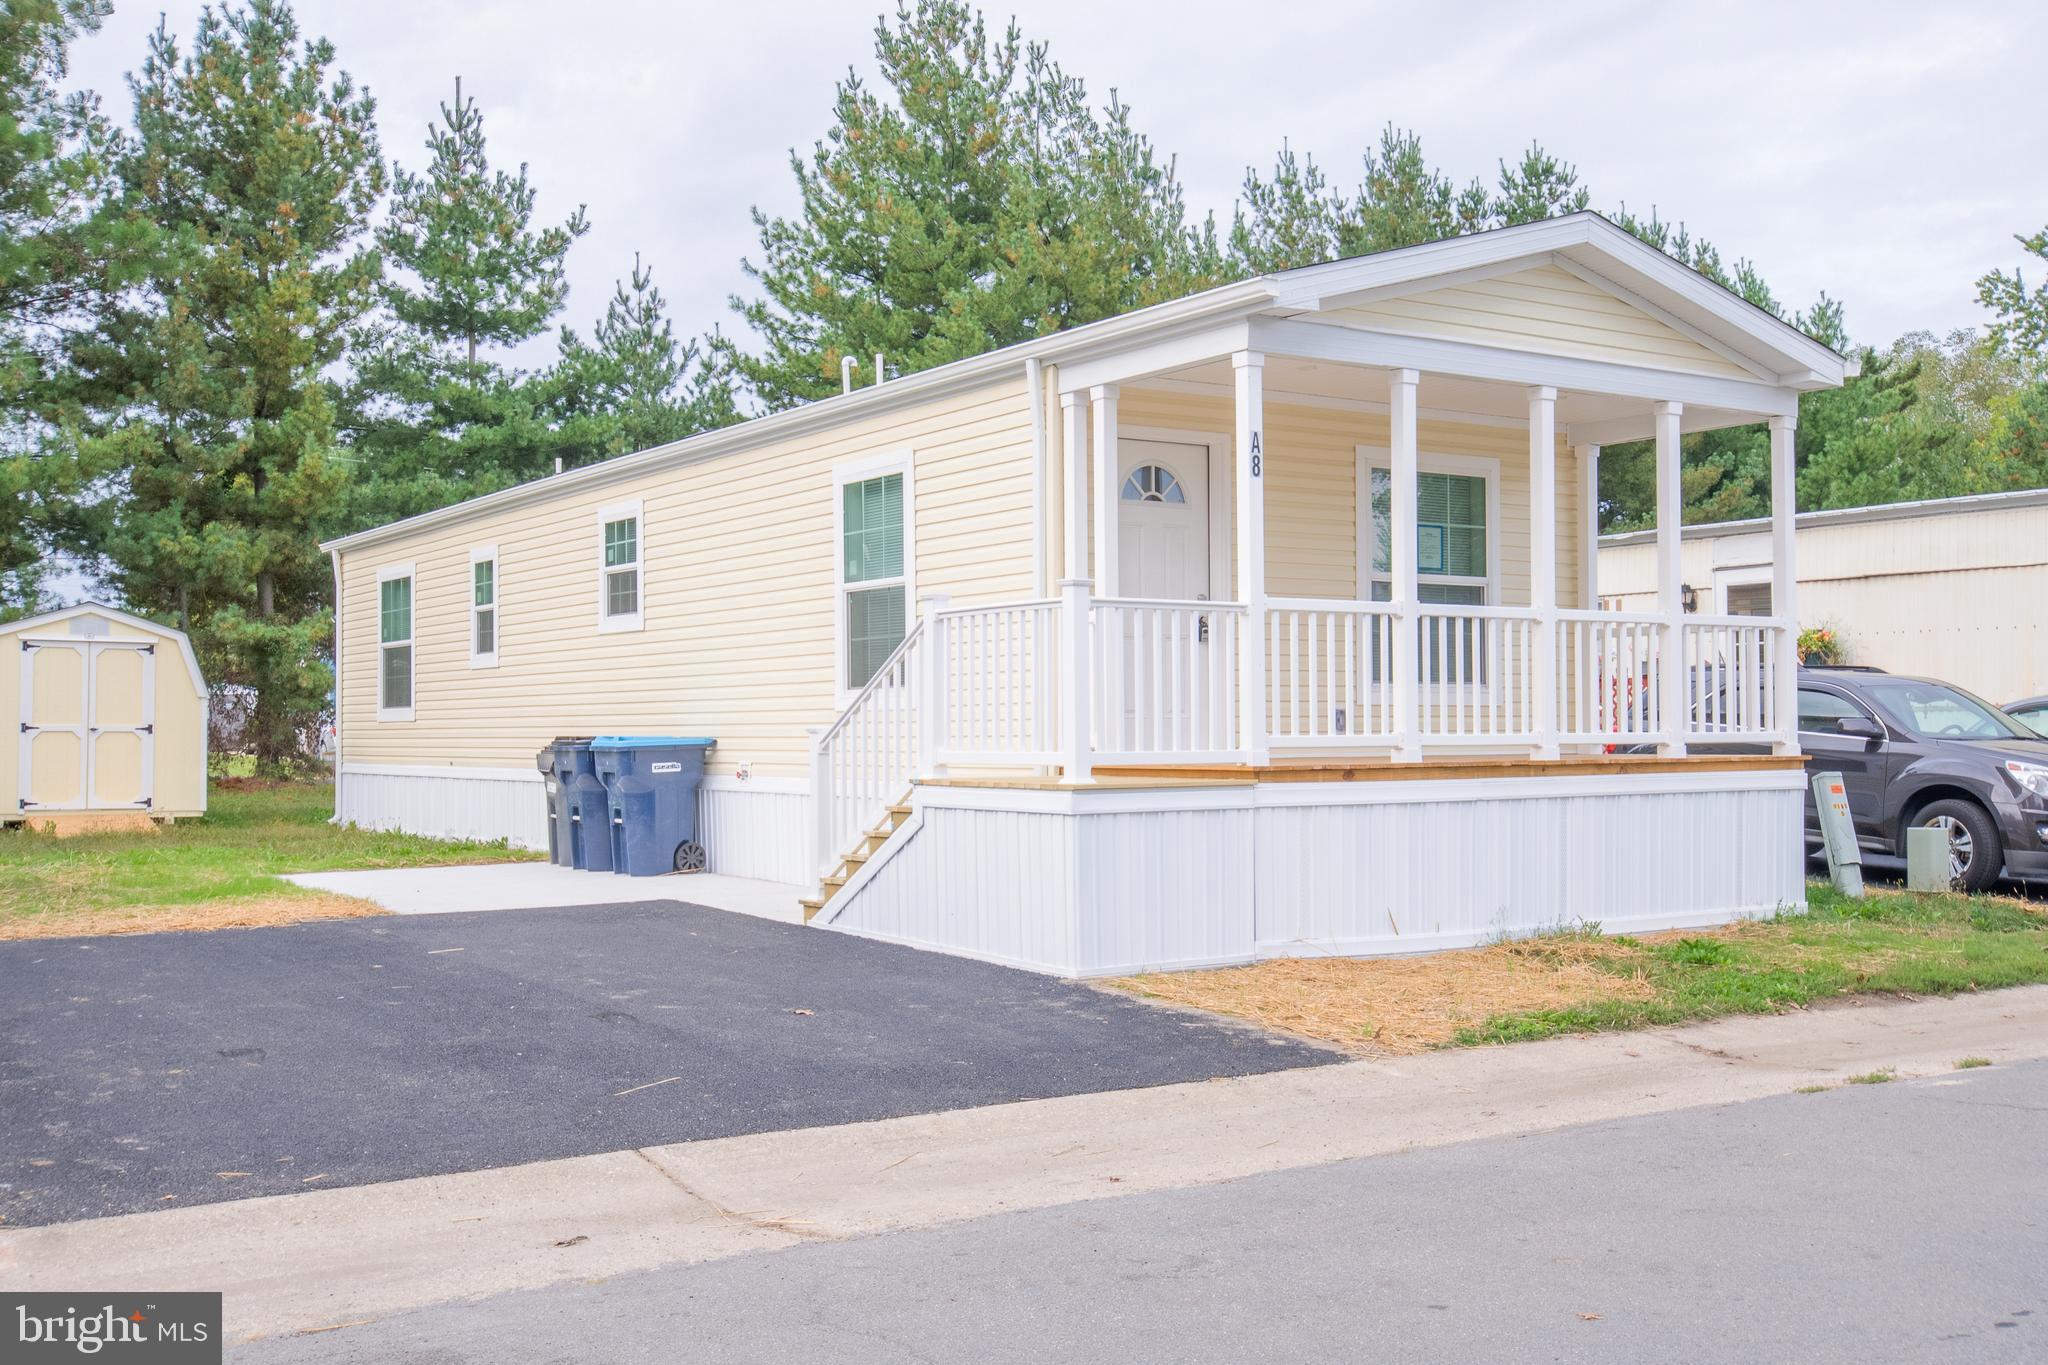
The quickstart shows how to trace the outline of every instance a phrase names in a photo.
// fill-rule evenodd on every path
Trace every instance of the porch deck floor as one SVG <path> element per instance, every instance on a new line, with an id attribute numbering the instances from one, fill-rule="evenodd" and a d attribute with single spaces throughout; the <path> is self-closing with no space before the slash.
<path id="1" fill-rule="evenodd" d="M 1288 756 L 1266 764 L 1155 764 L 1096 767 L 1091 788 L 1154 789 L 1179 786 L 1229 786 L 1268 782 L 1332 782 L 1421 781 L 1541 776 L 1578 776 L 1793 770 L 1804 766 L 1805 755 L 1747 754 L 1674 755 L 1569 755 L 1547 760 L 1513 756 L 1426 755 L 1421 762 L 1405 763 L 1382 757 L 1325 758 Z M 1051 790 L 1065 787 L 1062 777 L 980 775 L 920 780 L 921 786 Z"/>

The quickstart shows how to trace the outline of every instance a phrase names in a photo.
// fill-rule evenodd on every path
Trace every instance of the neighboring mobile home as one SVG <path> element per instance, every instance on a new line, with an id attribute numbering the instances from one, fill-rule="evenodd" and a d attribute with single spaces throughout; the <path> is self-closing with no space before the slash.
<path id="1" fill-rule="evenodd" d="M 1799 621 L 1808 628 L 1824 626 L 1834 630 L 1849 662 L 1950 681 L 2001 705 L 2048 692 L 2048 489 L 1800 513 L 1796 522 Z M 1685 597 L 1703 613 L 1773 615 L 1771 523 L 1759 519 L 1684 527 L 1681 571 Z M 1598 557 L 1600 597 L 1625 611 L 1646 608 L 1657 596 L 1654 531 L 1603 537 Z"/>
<path id="2" fill-rule="evenodd" d="M 1770 619 L 1685 616 L 1679 608 L 1678 443 L 1681 432 L 1768 421 L 1773 437 L 1777 544 L 1789 546 L 1792 431 L 1800 392 L 1843 382 L 1844 358 L 1590 213 L 1257 278 L 495 494 L 331 543 L 339 602 L 338 818 L 370 826 L 544 843 L 536 749 L 553 735 L 645 730 L 716 736 L 701 820 L 713 870 L 817 886 L 816 924 L 1072 975 L 1243 961 L 1263 954 L 1420 951 L 1585 919 L 1614 929 L 1703 924 L 1804 903 L 1789 578 Z M 1653 611 L 1596 611 L 1594 503 L 1599 445 L 1656 437 L 1665 585 Z M 1771 755 L 1687 756 L 1690 742 L 1763 740 Z M 1656 745 L 1648 758 L 1608 754 L 1613 745 Z"/>

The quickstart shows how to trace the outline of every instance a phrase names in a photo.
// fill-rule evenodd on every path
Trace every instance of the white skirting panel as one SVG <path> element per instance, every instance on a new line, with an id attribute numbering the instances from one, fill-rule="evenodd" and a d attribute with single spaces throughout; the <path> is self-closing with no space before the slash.
<path id="1" fill-rule="evenodd" d="M 1259 870 L 1255 938 L 1259 955 L 1393 954 L 1478 944 L 1492 939 L 1596 923 L 1610 934 L 1706 925 L 1804 907 L 1804 851 L 1801 794 L 1796 788 L 1367 805 L 1277 807 L 1258 810 L 1255 859 Z"/>
<path id="2" fill-rule="evenodd" d="M 336 821 L 368 829 L 405 832 L 429 837 L 510 843 L 513 847 L 544 850 L 548 847 L 543 779 L 537 770 L 344 764 L 338 777 Z"/>
<path id="3" fill-rule="evenodd" d="M 821 923 L 833 929 L 1061 975 L 1104 975 L 1240 962 L 1251 956 L 1250 865 L 1241 853 L 1250 840 L 1249 810 L 1203 810 L 1079 817 L 1058 813 L 926 807 L 870 873 L 837 898 Z"/>
<path id="4" fill-rule="evenodd" d="M 543 779 L 537 770 L 440 766 L 344 765 L 338 782 L 337 820 L 370 829 L 402 831 L 437 838 L 503 841 L 520 848 L 544 850 L 548 847 Z M 768 778 L 741 785 L 735 778 L 712 776 L 700 791 L 699 839 L 706 847 L 710 872 L 794 884 L 816 880 L 804 866 L 809 797 L 801 784 Z"/>
<path id="5" fill-rule="evenodd" d="M 699 793 L 699 841 L 706 847 L 710 872 L 790 884 L 816 884 L 817 870 L 807 866 L 806 832 L 809 828 L 809 796 L 803 788 L 791 785 L 766 786 L 758 779 L 744 786 L 732 778 L 710 777 Z"/>
<path id="6" fill-rule="evenodd" d="M 1699 926 L 1804 908 L 1801 776 L 1797 771 L 1516 781 L 1310 784 L 1074 792 L 918 787 L 911 823 L 838 895 L 818 925 L 1070 977 L 1248 962 L 1259 956 L 1403 954 L 1595 923 L 1612 933 Z"/>

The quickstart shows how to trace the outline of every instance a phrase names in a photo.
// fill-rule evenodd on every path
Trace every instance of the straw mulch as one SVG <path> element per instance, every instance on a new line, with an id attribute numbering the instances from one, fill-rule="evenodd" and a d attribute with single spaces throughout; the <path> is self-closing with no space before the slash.
<path id="1" fill-rule="evenodd" d="M 196 931 L 287 925 L 311 921 L 384 915 L 389 912 L 371 902 L 343 896 L 321 895 L 260 897 L 178 905 L 128 906 L 0 917 L 0 940 Z"/>
<path id="2" fill-rule="evenodd" d="M 1101 983 L 1158 1001 L 1241 1018 L 1267 1028 L 1340 1045 L 1362 1053 L 1407 1054 L 1449 1043 L 1460 1030 L 1499 1014 L 1570 1007 L 1601 999 L 1649 999 L 1653 989 L 1638 965 L 1641 949 L 1596 937 L 1560 936 L 1515 941 L 1474 949 L 1398 958 L 1286 958 L 1237 968 L 1145 975 Z"/>

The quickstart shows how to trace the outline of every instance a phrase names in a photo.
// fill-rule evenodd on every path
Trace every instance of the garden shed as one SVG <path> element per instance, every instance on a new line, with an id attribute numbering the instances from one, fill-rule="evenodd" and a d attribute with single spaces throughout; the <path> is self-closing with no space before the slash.
<path id="1" fill-rule="evenodd" d="M 103 826 L 121 816 L 134 820 L 200 815 L 206 808 L 207 690 L 189 641 L 184 633 L 103 605 L 88 604 L 0 625 L 0 715 L 20 722 L 6 726 L 11 752 L 0 749 L 0 823 L 27 823 L 59 830 Z"/>

